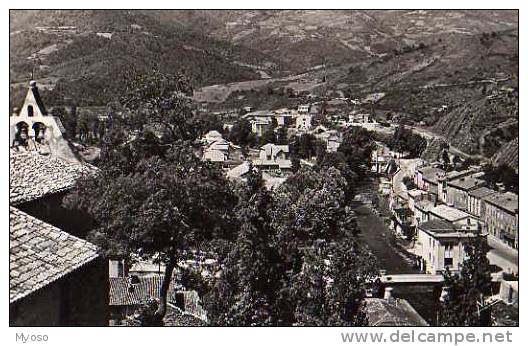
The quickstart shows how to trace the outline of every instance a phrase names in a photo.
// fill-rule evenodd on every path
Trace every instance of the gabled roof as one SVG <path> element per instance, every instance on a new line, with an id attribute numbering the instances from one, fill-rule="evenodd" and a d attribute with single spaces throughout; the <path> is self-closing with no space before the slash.
<path id="1" fill-rule="evenodd" d="M 430 182 L 434 184 L 437 184 L 439 179 L 444 177 L 446 173 L 445 172 L 445 171 L 439 168 L 435 167 L 424 167 L 417 170 L 422 173 L 422 180 L 424 180 Z"/>
<path id="2" fill-rule="evenodd" d="M 248 173 L 250 169 L 250 164 L 247 160 L 239 165 L 234 167 L 226 173 L 226 176 L 233 179 L 240 178 L 244 175 Z"/>
<path id="3" fill-rule="evenodd" d="M 121 306 L 140 305 L 148 303 L 151 298 L 158 299 L 160 296 L 160 290 L 164 275 L 155 275 L 146 277 L 136 276 L 133 281 L 131 277 L 124 277 L 110 278 L 110 300 L 109 305 L 114 306 Z M 174 285 L 172 280 L 169 286 L 168 297 L 170 301 L 174 293 Z"/>
<path id="4" fill-rule="evenodd" d="M 467 213 L 456 208 L 445 205 L 442 204 L 435 207 L 430 210 L 430 213 L 444 220 L 451 222 L 457 221 L 471 216 Z"/>
<path id="5" fill-rule="evenodd" d="M 390 302 L 384 299 L 376 298 L 365 298 L 365 308 L 368 318 L 370 326 L 427 326 L 429 325 L 415 310 L 405 299 L 396 299 Z"/>
<path id="6" fill-rule="evenodd" d="M 469 195 L 477 198 L 481 198 L 497 193 L 497 192 L 489 188 L 485 187 L 480 187 L 469 192 Z"/>
<path id="7" fill-rule="evenodd" d="M 261 150 L 264 150 L 266 153 L 266 155 L 271 155 L 272 157 L 276 157 L 280 152 L 289 153 L 289 145 L 278 145 L 270 143 L 267 143 L 261 147 Z"/>
<path id="8" fill-rule="evenodd" d="M 444 220 L 436 219 L 432 219 L 432 220 L 422 223 L 418 225 L 418 228 L 422 229 L 422 230 L 434 233 L 452 233 L 458 231 L 457 227 L 452 223 Z"/>
<path id="9" fill-rule="evenodd" d="M 509 212 L 514 213 L 518 212 L 519 204 L 518 195 L 511 192 L 507 192 L 503 193 L 500 193 L 489 195 L 483 199 L 488 203 L 492 204 Z"/>
<path id="10" fill-rule="evenodd" d="M 97 249 L 95 245 L 64 232 L 53 226 L 31 216 L 15 208 L 10 207 L 10 233 L 10 304 L 48 285 L 79 268 L 98 257 Z"/>
<path id="11" fill-rule="evenodd" d="M 95 174 L 96 168 L 87 164 L 71 163 L 51 155 L 42 155 L 33 151 L 18 151 L 13 148 L 10 152 L 10 203 L 14 205 L 38 199 L 53 194 L 69 190 L 74 186 L 76 181 L 84 174 Z"/>
<path id="12" fill-rule="evenodd" d="M 466 176 L 456 179 L 452 180 L 447 183 L 448 186 L 451 186 L 457 189 L 468 191 L 479 187 L 486 183 L 482 180 L 472 176 Z"/>
<path id="13" fill-rule="evenodd" d="M 41 98 L 39 93 L 38 88 L 35 81 L 30 81 L 30 87 L 29 92 L 32 93 L 33 97 L 39 108 L 42 115 L 47 115 L 47 112 L 43 102 Z"/>
<path id="14" fill-rule="evenodd" d="M 425 212 L 428 212 L 435 207 L 434 203 L 432 201 L 426 200 L 423 200 L 415 202 L 415 208 Z"/>
<path id="15" fill-rule="evenodd" d="M 221 135 L 218 131 L 214 130 L 212 130 L 208 132 L 205 136 L 207 138 L 222 138 L 222 133 Z"/>

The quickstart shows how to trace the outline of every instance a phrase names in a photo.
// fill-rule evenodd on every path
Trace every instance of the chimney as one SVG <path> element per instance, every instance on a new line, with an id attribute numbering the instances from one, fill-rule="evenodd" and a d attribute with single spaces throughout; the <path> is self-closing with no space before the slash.
<path id="1" fill-rule="evenodd" d="M 384 294 L 384 300 L 385 300 L 390 303 L 392 303 L 394 302 L 394 298 L 392 293 L 393 289 L 392 287 L 385 287 Z"/>

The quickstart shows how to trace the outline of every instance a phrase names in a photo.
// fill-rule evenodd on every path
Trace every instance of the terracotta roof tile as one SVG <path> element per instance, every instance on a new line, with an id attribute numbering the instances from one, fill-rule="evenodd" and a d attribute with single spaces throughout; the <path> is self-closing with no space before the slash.
<path id="1" fill-rule="evenodd" d="M 96 168 L 90 165 L 71 163 L 56 157 L 43 155 L 32 151 L 24 151 L 10 150 L 10 203 L 14 205 L 30 201 L 44 197 L 48 195 L 68 190 L 72 188 L 79 177 L 83 174 L 95 174 Z"/>
<path id="2" fill-rule="evenodd" d="M 139 305 L 146 304 L 152 298 L 159 299 L 162 281 L 164 276 L 162 275 L 155 275 L 157 276 L 142 277 L 138 277 L 136 282 L 132 283 L 131 277 L 124 277 L 110 278 L 110 305 Z M 174 292 L 173 282 L 170 283 L 168 296 L 170 300 Z"/>
<path id="3" fill-rule="evenodd" d="M 11 303 L 28 295 L 53 282 L 98 257 L 97 246 L 68 234 L 55 227 L 37 219 L 15 208 L 10 207 L 10 299 Z"/>

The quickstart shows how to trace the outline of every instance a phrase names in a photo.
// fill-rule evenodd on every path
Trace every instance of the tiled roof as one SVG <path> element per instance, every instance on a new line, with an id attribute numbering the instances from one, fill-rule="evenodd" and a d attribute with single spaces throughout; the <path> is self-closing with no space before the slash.
<path id="1" fill-rule="evenodd" d="M 392 302 L 390 302 L 384 299 L 376 298 L 367 298 L 365 301 L 365 307 L 370 326 L 428 326 L 428 324 L 405 299 L 397 299 Z"/>
<path id="2" fill-rule="evenodd" d="M 422 223 L 418 226 L 419 228 L 427 231 L 440 232 L 448 232 L 446 231 L 453 232 L 457 230 L 457 229 L 453 223 L 444 220 L 436 219 L 432 219 L 432 220 Z"/>
<path id="3" fill-rule="evenodd" d="M 133 279 L 130 277 L 126 277 L 110 278 L 110 305 L 124 306 L 125 305 L 140 305 L 148 303 L 150 299 L 154 298 L 156 299 L 160 297 L 160 290 L 164 275 L 156 275 L 154 276 L 143 277 L 137 276 Z M 174 291 L 173 281 L 171 282 L 168 295 L 169 301 Z"/>
<path id="4" fill-rule="evenodd" d="M 482 198 L 490 195 L 495 193 L 497 192 L 493 190 L 486 187 L 481 187 L 479 188 L 478 188 L 469 192 L 469 195 L 478 198 Z"/>
<path id="5" fill-rule="evenodd" d="M 483 185 L 484 181 L 480 179 L 470 176 L 469 177 L 465 176 L 467 177 L 462 177 L 451 181 L 446 184 L 449 186 L 451 186 L 456 188 L 459 189 L 467 191 L 470 190 L 477 188 Z"/>
<path id="6" fill-rule="evenodd" d="M 226 174 L 228 178 L 240 178 L 244 175 L 249 172 L 250 168 L 250 163 L 246 161 L 228 171 Z"/>
<path id="7" fill-rule="evenodd" d="M 163 318 L 164 326 L 175 327 L 186 327 L 205 326 L 209 325 L 205 321 L 191 314 L 181 310 L 181 309 L 171 304 L 167 304 L 167 311 L 165 317 Z M 142 326 L 138 320 L 132 318 L 126 321 L 126 326 Z"/>
<path id="8" fill-rule="evenodd" d="M 517 213 L 519 206 L 518 195 L 511 192 L 507 192 L 503 193 L 499 193 L 486 196 L 484 199 L 486 202 L 494 205 L 499 207 L 512 213 Z"/>
<path id="9" fill-rule="evenodd" d="M 461 210 L 445 205 L 442 204 L 435 207 L 430 210 L 430 213 L 435 215 L 444 220 L 452 222 L 460 220 L 470 216 L 469 214 Z"/>
<path id="10" fill-rule="evenodd" d="M 55 227 L 33 217 L 15 208 L 10 206 L 10 304 L 57 280 L 98 257 L 96 246 L 86 241 L 73 236 Z"/>
<path id="11" fill-rule="evenodd" d="M 427 200 L 421 200 L 423 201 L 419 201 L 415 202 L 415 208 L 428 212 L 429 211 L 435 207 L 434 202 Z"/>
<path id="12" fill-rule="evenodd" d="M 429 182 L 436 184 L 438 183 L 438 179 L 444 177 L 445 175 L 445 171 L 439 168 L 435 167 L 424 167 L 418 170 L 422 173 L 422 179 Z"/>
<path id="13" fill-rule="evenodd" d="M 48 195 L 68 190 L 72 188 L 79 177 L 83 174 L 95 173 L 95 168 L 89 165 L 77 163 L 71 163 L 53 156 L 45 156 L 33 151 L 18 151 L 14 149 L 10 151 L 10 204 L 18 204 L 30 201 L 44 197 Z"/>

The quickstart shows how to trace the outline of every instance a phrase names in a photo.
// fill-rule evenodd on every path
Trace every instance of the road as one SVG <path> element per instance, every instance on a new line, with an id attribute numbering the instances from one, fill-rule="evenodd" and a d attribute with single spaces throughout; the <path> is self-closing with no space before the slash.
<path id="1" fill-rule="evenodd" d="M 412 177 L 417 168 L 425 162 L 421 159 L 398 159 L 397 162 L 399 169 L 393 177 L 393 190 L 396 195 L 403 191 L 408 190 L 403 182 L 403 178 L 407 176 Z"/>
<path id="2" fill-rule="evenodd" d="M 454 155 L 458 155 L 459 157 L 466 158 L 470 157 L 474 159 L 483 160 L 490 160 L 479 154 L 469 154 L 451 145 L 449 141 L 443 136 L 426 129 L 414 126 L 410 126 L 410 129 L 415 133 L 421 136 L 429 141 L 435 138 L 442 140 L 449 144 L 449 152 Z"/>
<path id="3" fill-rule="evenodd" d="M 388 274 L 418 274 L 420 271 L 413 266 L 413 260 L 411 259 L 398 248 L 394 246 L 391 242 L 392 233 L 382 218 L 374 213 L 371 208 L 358 202 L 354 207 L 354 209 L 358 217 L 358 225 L 361 230 L 358 241 L 361 244 L 366 244 L 368 248 L 376 258 L 379 267 L 386 270 Z M 438 302 L 431 286 L 427 285 L 414 285 L 416 286 L 394 287 L 393 293 L 395 297 L 405 299 L 416 309 L 416 311 L 432 325 L 436 323 L 436 311 L 438 311 Z M 375 193 L 375 186 L 371 185 L 367 185 L 362 187 L 358 193 Z"/>
<path id="4" fill-rule="evenodd" d="M 493 236 L 489 235 L 488 238 L 488 243 L 491 248 L 487 256 L 491 264 L 497 265 L 502 268 L 504 272 L 513 272 L 518 273 L 518 266 L 519 260 L 518 255 L 518 251 L 512 249 Z"/>

